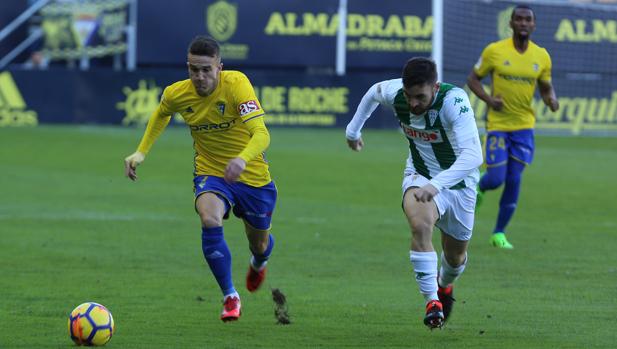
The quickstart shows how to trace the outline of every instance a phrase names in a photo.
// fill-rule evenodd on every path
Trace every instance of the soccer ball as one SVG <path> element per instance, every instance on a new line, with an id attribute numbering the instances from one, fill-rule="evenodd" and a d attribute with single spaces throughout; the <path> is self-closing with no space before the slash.
<path id="1" fill-rule="evenodd" d="M 105 345 L 111 338 L 115 329 L 114 321 L 111 313 L 107 308 L 100 304 L 92 302 L 87 302 L 78 306 L 70 313 L 68 321 L 68 329 L 70 337 L 77 345 L 98 346 Z"/>

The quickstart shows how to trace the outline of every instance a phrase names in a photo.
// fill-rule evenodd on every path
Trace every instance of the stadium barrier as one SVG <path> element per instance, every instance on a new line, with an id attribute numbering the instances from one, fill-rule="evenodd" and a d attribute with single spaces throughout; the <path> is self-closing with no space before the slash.
<path id="1" fill-rule="evenodd" d="M 83 71 L 50 70 L 46 71 L 26 71 L 20 70 L 0 72 L 0 126 L 32 126 L 49 123 L 112 124 L 121 125 L 144 125 L 157 105 L 164 88 L 175 81 L 186 79 L 187 71 L 180 69 L 166 70 L 142 70 L 132 73 L 101 70 Z M 309 75 L 303 72 L 244 70 L 252 82 L 264 109 L 267 113 L 266 122 L 273 126 L 300 127 L 344 127 L 352 117 L 357 105 L 365 92 L 375 82 L 396 77 L 396 73 L 348 73 L 346 77 Z M 617 131 L 617 80 L 603 82 L 612 93 L 606 96 L 593 94 L 595 81 L 584 81 L 569 89 L 561 89 L 559 96 L 561 107 L 557 113 L 550 112 L 538 98 L 534 102 L 539 130 L 559 130 L 574 134 L 590 131 Z M 379 108 L 365 126 L 375 128 L 395 128 L 397 124 L 390 109 Z M 471 104 L 474 109 L 479 126 L 483 127 L 486 105 L 470 93 Z M 556 76 L 555 81 L 556 86 L 568 86 L 568 81 Z M 176 118 L 174 123 L 181 123 L 181 119 Z M 62 88 L 53 88 L 60 83 Z"/>
<path id="2" fill-rule="evenodd" d="M 141 70 L 134 72 L 119 72 L 104 70 L 93 70 L 89 71 L 67 70 L 30 71 L 18 70 L 0 72 L 0 126 L 34 126 L 39 124 L 60 123 L 134 125 L 144 125 L 158 104 L 164 88 L 175 81 L 186 79 L 188 74 L 185 69 L 153 70 Z M 375 82 L 396 76 L 382 73 L 361 73 L 349 74 L 345 77 L 308 75 L 304 72 L 244 70 L 254 86 L 262 106 L 267 113 L 266 122 L 271 125 L 296 127 L 301 126 L 328 127 L 343 127 L 348 122 L 365 91 Z M 367 125 L 368 127 L 383 128 L 396 126 L 392 113 L 384 109 L 377 112 Z M 175 118 L 173 123 L 181 123 L 181 118 Z"/>
<path id="3" fill-rule="evenodd" d="M 293 126 L 343 127 L 352 116 L 362 95 L 374 82 L 399 76 L 402 63 L 411 56 L 428 55 L 432 28 L 429 0 L 405 3 L 389 0 L 375 2 L 350 2 L 348 12 L 347 75 L 339 78 L 333 74 L 336 33 L 336 4 L 328 1 L 286 1 L 264 0 L 263 6 L 256 6 L 250 1 L 239 0 L 232 3 L 225 0 L 186 0 L 191 6 L 172 6 L 161 0 L 150 0 L 139 7 L 138 63 L 150 68 L 128 73 L 99 70 L 80 72 L 68 70 L 22 71 L 16 67 L 0 72 L 0 126 L 48 123 L 94 123 L 126 125 L 143 124 L 156 105 L 165 86 L 186 77 L 186 69 L 165 69 L 161 67 L 183 67 L 187 43 L 194 34 L 203 33 L 212 35 L 222 43 L 224 63 L 247 73 L 255 86 L 271 125 Z M 538 24 L 532 39 L 549 50 L 553 61 L 553 80 L 562 108 L 556 113 L 549 112 L 537 95 L 533 105 L 537 115 L 538 129 L 573 134 L 617 131 L 617 37 L 617 6 L 577 5 L 539 2 L 533 4 Z M 444 0 L 444 81 L 464 86 L 467 75 L 488 43 L 511 35 L 507 25 L 514 1 Z M 389 110 L 379 109 L 366 126 L 381 128 L 396 127 Z M 470 94 L 471 101 L 480 127 L 484 124 L 486 105 Z M 170 26 L 160 21 L 168 18 L 184 18 Z M 63 88 L 48 88 L 60 83 Z"/>

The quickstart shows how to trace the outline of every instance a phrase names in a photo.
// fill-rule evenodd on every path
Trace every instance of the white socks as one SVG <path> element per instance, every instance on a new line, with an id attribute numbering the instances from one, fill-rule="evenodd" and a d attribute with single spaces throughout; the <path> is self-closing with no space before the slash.
<path id="1" fill-rule="evenodd" d="M 463 272 L 465 268 L 467 260 L 467 254 L 465 257 L 465 261 L 459 266 L 455 268 L 449 265 L 442 251 L 441 258 L 441 267 L 439 273 L 439 285 L 442 287 L 447 287 L 455 281 Z"/>
<path id="2" fill-rule="evenodd" d="M 426 302 L 438 299 L 437 292 L 438 287 L 437 282 L 437 268 L 438 266 L 437 255 L 435 251 L 427 252 L 420 252 L 411 250 L 410 253 L 410 260 L 414 269 L 416 282 L 418 283 L 420 291 L 423 295 Z"/>

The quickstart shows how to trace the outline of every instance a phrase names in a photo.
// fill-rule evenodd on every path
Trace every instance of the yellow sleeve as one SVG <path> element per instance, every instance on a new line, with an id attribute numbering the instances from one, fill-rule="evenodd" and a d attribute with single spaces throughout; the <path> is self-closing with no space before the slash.
<path id="1" fill-rule="evenodd" d="M 149 120 L 145 131 L 137 150 L 143 154 L 147 154 L 156 140 L 162 133 L 171 120 L 171 116 L 174 112 L 170 102 L 171 91 L 167 87 L 164 92 L 158 107 L 153 113 Z"/>
<path id="2" fill-rule="evenodd" d="M 544 50 L 545 56 L 545 61 L 543 65 L 543 69 L 540 74 L 538 78 L 538 80 L 546 82 L 551 82 L 551 78 L 552 62 L 550 56 L 546 50 Z"/>
<path id="3" fill-rule="evenodd" d="M 265 125 L 263 117 L 254 117 L 244 123 L 252 137 L 242 152 L 237 156 L 243 159 L 246 163 L 255 158 L 266 150 L 270 142 L 270 135 Z"/>
<path id="4" fill-rule="evenodd" d="M 234 103 L 243 122 L 256 118 L 265 114 L 257 98 L 253 88 L 248 78 L 243 73 L 234 85 Z"/>
<path id="5" fill-rule="evenodd" d="M 493 58 L 492 60 L 494 44 L 489 44 L 483 51 L 478 61 L 474 67 L 474 71 L 480 78 L 484 77 L 488 74 L 493 70 Z"/>

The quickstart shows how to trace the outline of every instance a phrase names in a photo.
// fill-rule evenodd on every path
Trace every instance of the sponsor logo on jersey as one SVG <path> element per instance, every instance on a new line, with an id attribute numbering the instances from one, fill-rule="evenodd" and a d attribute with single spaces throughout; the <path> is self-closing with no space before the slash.
<path id="1" fill-rule="evenodd" d="M 423 130 L 414 128 L 406 125 L 402 125 L 403 130 L 407 137 L 415 141 L 422 141 L 432 143 L 440 143 L 444 141 L 439 130 Z"/>
<path id="2" fill-rule="evenodd" d="M 238 111 L 241 117 L 260 109 L 259 105 L 256 100 L 252 100 L 245 102 L 238 105 Z"/>
<path id="3" fill-rule="evenodd" d="M 515 82 L 525 83 L 530 85 L 535 83 L 535 79 L 533 78 L 528 77 L 511 75 L 507 74 L 498 73 L 498 76 L 503 79 L 508 81 Z"/>
<path id="4" fill-rule="evenodd" d="M 219 123 L 215 123 L 196 125 L 189 125 L 192 131 L 224 131 L 230 128 L 235 124 L 235 120 L 231 120 L 231 121 Z"/>

